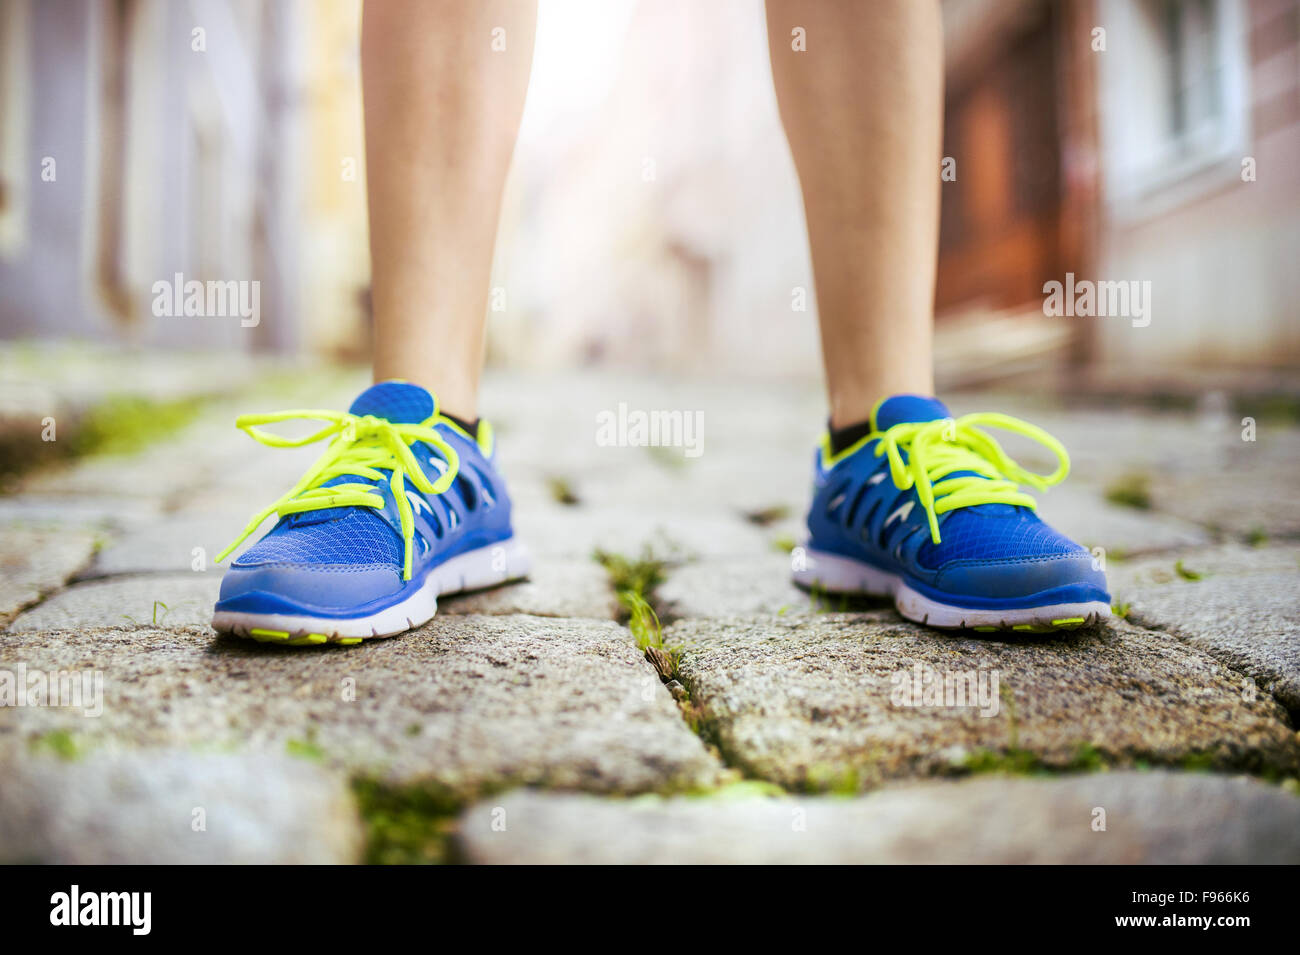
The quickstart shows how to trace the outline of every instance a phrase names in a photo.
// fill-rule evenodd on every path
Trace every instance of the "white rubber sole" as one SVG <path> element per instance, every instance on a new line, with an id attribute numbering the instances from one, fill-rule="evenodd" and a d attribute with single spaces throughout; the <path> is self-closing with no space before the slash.
<path id="1" fill-rule="evenodd" d="M 393 636 L 421 626 L 435 615 L 438 597 L 492 586 L 525 577 L 531 568 L 531 558 L 521 541 L 511 539 L 461 554 L 432 569 L 420 589 L 399 603 L 370 615 L 354 618 L 340 618 L 225 611 L 215 612 L 212 625 L 215 630 L 261 641 L 299 646 L 329 643 L 356 644 L 363 640 Z"/>
<path id="2" fill-rule="evenodd" d="M 999 609 L 966 608 L 938 602 L 910 588 L 899 576 L 882 571 L 864 562 L 806 547 L 802 567 L 792 572 L 795 583 L 804 588 L 839 595 L 862 595 L 892 598 L 899 613 L 907 619 L 938 628 L 989 631 L 1002 630 L 1044 632 L 1087 626 L 1110 617 L 1110 605 L 1100 601 L 1054 604 L 1029 608 Z"/>

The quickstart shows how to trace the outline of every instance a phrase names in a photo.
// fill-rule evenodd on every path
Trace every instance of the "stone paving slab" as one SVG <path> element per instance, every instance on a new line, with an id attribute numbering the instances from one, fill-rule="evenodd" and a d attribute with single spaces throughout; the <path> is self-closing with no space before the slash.
<path id="1" fill-rule="evenodd" d="M 521 790 L 471 806 L 461 816 L 456 839 L 461 855 L 470 862 L 494 864 L 810 864 L 814 863 L 955 864 L 1294 864 L 1300 861 L 1300 799 L 1280 788 L 1246 778 L 1170 772 L 1112 772 L 1048 778 L 995 777 L 900 787 L 848 800 L 823 797 L 738 798 L 647 797 L 625 800 Z"/>
<path id="2" fill-rule="evenodd" d="M 62 409 L 89 407 L 111 395 L 132 394 L 156 400 L 177 399 L 222 392 L 233 393 L 253 386 L 262 375 L 286 376 L 290 369 L 282 359 L 241 350 L 216 348 L 186 351 L 173 349 L 146 349 L 133 345 L 58 341 L 12 340 L 0 342 L 0 413 L 33 415 L 52 414 Z"/>
<path id="3" fill-rule="evenodd" d="M 534 616 L 612 620 L 619 616 L 620 606 L 610 586 L 606 572 L 595 561 L 553 558 L 535 559 L 533 568 L 527 580 L 465 594 L 439 598 L 438 614 L 529 614 Z"/>
<path id="4" fill-rule="evenodd" d="M 1184 573 L 1202 576 L 1192 581 L 1180 574 L 1173 559 L 1126 562 L 1111 565 L 1110 574 L 1115 601 L 1130 604 L 1129 619 L 1142 626 L 1165 631 L 1209 653 L 1254 678 L 1293 713 L 1300 712 L 1300 578 L 1300 544 L 1282 544 L 1254 548 L 1232 545 L 1183 553 L 1180 558 Z"/>
<path id="5" fill-rule="evenodd" d="M 261 534 L 253 535 L 239 547 L 220 565 L 213 560 L 235 537 L 252 514 L 236 515 L 186 513 L 182 515 L 167 515 L 159 520 L 113 536 L 111 542 L 100 551 L 84 576 L 92 577 L 139 573 L 212 571 L 219 574 L 260 538 Z M 274 525 L 268 519 L 265 530 Z"/>
<path id="6" fill-rule="evenodd" d="M 1210 535 L 1203 527 L 1172 515 L 1118 506 L 1108 502 L 1096 488 L 1069 480 L 1045 493 L 1037 494 L 1039 516 L 1050 525 L 1090 550 L 1100 547 L 1109 552 L 1132 555 L 1201 546 L 1210 543 Z"/>
<path id="7" fill-rule="evenodd" d="M 1148 773 L 1130 787 L 1096 796 L 1089 780 L 1129 778 L 1122 772 L 1066 779 L 914 780 L 992 768 L 1148 763 L 1300 774 L 1300 740 L 1265 687 L 1292 709 L 1296 616 L 1292 554 L 1284 548 L 1219 560 L 1210 538 L 1253 532 L 1300 533 L 1300 511 L 1289 492 L 1300 429 L 1262 429 L 1255 445 L 1187 416 L 1033 407 L 1020 412 L 1065 439 L 1075 463 L 1071 481 L 1039 498 L 1049 523 L 1114 553 L 1170 555 L 1110 563 L 1111 582 L 1131 588 L 1133 622 L 1058 639 L 988 640 L 912 627 L 887 609 L 830 614 L 788 583 L 789 556 L 774 551 L 775 539 L 801 535 L 812 447 L 825 409 L 817 387 L 659 381 L 612 375 L 530 376 L 488 376 L 483 414 L 495 421 L 519 530 L 537 558 L 529 583 L 445 600 L 436 619 L 413 634 L 356 648 L 285 649 L 215 637 L 205 625 L 222 569 L 210 561 L 256 511 L 288 488 L 324 446 L 289 452 L 262 448 L 232 427 L 236 413 L 292 407 L 345 407 L 362 382 L 319 384 L 320 394 L 245 394 L 210 404 L 190 428 L 137 456 L 90 458 L 62 472 L 34 475 L 0 504 L 0 524 L 40 522 L 66 541 L 109 539 L 93 564 L 86 549 L 36 574 L 55 594 L 17 617 L 0 639 L 0 668 L 102 670 L 107 697 L 102 717 L 54 707 L 0 708 L 0 763 L 25 792 L 80 786 L 104 803 L 119 756 L 177 766 L 175 780 L 209 772 L 197 759 L 215 746 L 240 766 L 214 769 L 215 804 L 238 808 L 239 777 L 254 761 L 306 757 L 266 771 L 274 788 L 303 766 L 334 786 L 353 773 L 444 786 L 468 799 L 515 784 L 615 794 L 679 791 L 729 779 L 623 629 L 608 620 L 618 611 L 603 571 L 589 559 L 597 547 L 637 557 L 646 543 L 672 562 L 658 602 L 679 620 L 664 636 L 684 648 L 679 674 L 691 690 L 688 715 L 736 766 L 794 789 L 884 788 L 860 800 L 607 800 L 517 792 L 477 806 L 506 805 L 513 825 L 538 799 L 560 835 L 548 843 L 530 823 L 509 852 L 524 859 L 562 852 L 614 860 L 674 858 L 800 860 L 846 831 L 856 858 L 920 858 L 955 844 L 1045 862 L 1053 844 L 1080 861 L 1183 861 L 1243 861 L 1294 848 L 1295 820 L 1270 801 L 1280 791 L 1218 777 Z M 701 410 L 704 456 L 599 444 L 595 417 L 623 402 L 638 409 Z M 987 717 L 973 708 L 895 705 L 898 674 L 947 674 L 999 679 Z M 1134 470 L 1150 478 L 1154 510 L 1130 510 L 1104 502 L 1106 486 Z M 769 803 L 785 814 L 807 802 L 809 827 L 793 844 L 761 838 Z M 134 819 L 171 811 L 144 791 L 124 809 L 121 832 L 145 839 Z M 66 734 L 86 756 L 64 765 L 31 749 L 51 733 Z M 1109 833 L 1074 832 L 1075 799 L 1086 820 L 1095 804 L 1112 813 Z M 1195 583 L 1159 576 L 1178 557 L 1210 575 Z M 559 475 L 575 487 L 577 506 L 557 503 L 550 481 Z M 637 805 L 658 805 L 667 816 L 647 824 L 622 815 Z M 475 843 L 467 826 L 464 852 L 476 861 L 508 843 Z M 1127 856 L 1089 839 L 1124 833 Z M 68 841 L 36 843 L 37 855 L 59 858 Z M 786 510 L 760 526 L 745 515 L 778 505 Z M 586 814 L 604 841 L 571 831 Z M 222 840 L 183 858 L 221 858 Z M 194 546 L 205 550 L 207 573 L 191 572 Z M 56 820 L 36 820 L 34 833 L 60 833 Z M 908 800 L 890 809 L 892 787 L 907 786 Z M 154 599 L 172 608 L 154 627 Z M 981 397 L 976 406 L 1018 411 Z"/>
<path id="8" fill-rule="evenodd" d="M 47 528 L 10 525 L 4 527 L 0 541 L 0 621 L 37 600 L 44 594 L 60 586 L 90 562 L 100 537 L 99 533 L 90 529 Z"/>
<path id="9" fill-rule="evenodd" d="M 102 746 L 231 746 L 242 752 L 310 751 L 331 768 L 379 776 L 391 781 L 430 780 L 466 794 L 508 783 L 541 784 L 606 792 L 636 792 L 708 784 L 721 768 L 682 720 L 677 705 L 624 629 L 609 621 L 446 614 L 413 633 L 352 648 L 279 648 L 231 638 L 216 638 L 206 629 L 65 630 L 6 634 L 0 642 L 0 667 L 47 671 L 93 669 L 104 672 L 103 715 L 90 719 L 77 709 L 47 707 L 0 708 L 0 764 L 23 757 L 29 741 L 55 731 L 70 733 L 91 752 Z"/>
<path id="10" fill-rule="evenodd" d="M 762 530 L 731 514 L 721 513 L 684 517 L 670 508 L 662 509 L 630 505 L 627 510 L 615 513 L 605 510 L 532 506 L 518 500 L 511 519 L 517 532 L 536 557 L 588 559 L 597 548 L 636 557 L 648 543 L 658 555 L 688 557 L 719 557 L 741 554 L 761 553 L 770 549 L 770 541 Z"/>
<path id="11" fill-rule="evenodd" d="M 127 498 L 102 494 L 86 495 L 62 495 L 28 491 L 0 496 L 0 530 L 13 526 L 115 533 L 138 527 L 159 519 L 161 515 L 161 501 L 141 497 Z"/>
<path id="12" fill-rule="evenodd" d="M 720 617 L 773 615 L 792 616 L 813 614 L 817 609 L 807 593 L 796 587 L 791 580 L 791 559 L 789 555 L 774 552 L 769 548 L 769 553 L 758 553 L 748 557 L 713 558 L 694 561 L 670 568 L 665 581 L 657 590 L 658 602 L 670 617 Z"/>
<path id="13" fill-rule="evenodd" d="M 1300 499 L 1294 489 L 1294 464 L 1300 457 L 1300 446 L 1286 468 L 1279 466 L 1255 468 L 1255 461 L 1246 457 L 1229 472 L 1194 476 L 1163 474 L 1153 479 L 1151 492 L 1154 506 L 1159 510 L 1195 521 L 1216 531 L 1243 539 L 1259 533 L 1294 538 L 1300 535 Z"/>
<path id="14" fill-rule="evenodd" d="M 1130 764 L 1142 761 L 1293 774 L 1300 770 L 1300 741 L 1277 703 L 1243 685 L 1250 679 L 1168 635 L 1146 631 L 1123 622 L 1053 638 L 983 639 L 931 630 L 903 622 L 891 610 L 857 614 L 824 614 L 812 619 L 742 618 L 679 621 L 665 631 L 664 644 L 683 646 L 678 673 L 729 765 L 790 788 L 859 787 L 910 775 L 944 774 L 992 760 L 1029 759 L 1048 767 L 1069 767 L 1084 759 Z M 954 687 L 944 706 L 924 693 L 937 679 Z M 963 701 L 954 697 L 958 681 L 968 694 Z"/>
<path id="15" fill-rule="evenodd" d="M 124 627 L 150 624 L 168 627 L 203 627 L 210 624 L 224 569 L 220 566 L 205 573 L 134 574 L 78 583 L 19 615 L 8 628 L 13 631 L 28 631 Z M 486 590 L 440 598 L 437 614 L 530 614 L 535 616 L 615 620 L 620 608 L 603 569 L 592 561 L 540 560 L 528 580 Z"/>
<path id="16" fill-rule="evenodd" d="M 99 753 L 71 762 L 48 756 L 7 762 L 5 786 L 0 787 L 0 863 L 87 864 L 349 864 L 360 859 L 363 839 L 356 809 L 345 780 L 304 760 L 282 756 L 152 751 L 136 753 Z"/>
<path id="17" fill-rule="evenodd" d="M 995 407 L 1027 419 L 1054 434 L 1066 445 L 1072 459 L 1072 475 L 1068 483 L 1044 496 L 1081 483 L 1099 492 L 1125 476 L 1139 474 L 1149 479 L 1153 511 L 1243 538 L 1259 529 L 1275 536 L 1300 536 L 1300 501 L 1292 491 L 1295 461 L 1300 459 L 1300 428 L 1266 420 L 1257 420 L 1254 441 L 1242 440 L 1241 416 L 1227 411 L 1211 416 L 1155 412 L 1141 407 L 1110 410 L 1056 406 L 1055 400 L 1023 395 L 971 395 L 953 401 L 954 413 Z M 1014 456 L 1023 445 L 1017 443 L 1007 446 Z"/>
<path id="18" fill-rule="evenodd" d="M 220 586 L 220 573 L 187 573 L 128 576 L 76 584 L 18 616 L 8 629 L 15 632 L 109 628 L 114 629 L 145 625 L 154 625 L 170 627 L 207 626 L 212 620 L 213 608 Z"/>

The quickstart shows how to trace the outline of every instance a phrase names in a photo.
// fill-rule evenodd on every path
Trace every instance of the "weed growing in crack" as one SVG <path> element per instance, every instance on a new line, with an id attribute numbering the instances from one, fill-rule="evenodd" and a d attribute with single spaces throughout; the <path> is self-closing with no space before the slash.
<path id="1" fill-rule="evenodd" d="M 170 610 L 167 604 L 160 600 L 154 600 L 152 610 L 152 626 L 159 626 Z M 129 615 L 123 615 L 123 618 L 135 626 L 141 626 L 139 622 Z M 161 606 L 163 611 L 163 615 L 160 619 L 158 611 Z"/>
<path id="2" fill-rule="evenodd" d="M 667 560 L 656 555 L 647 545 L 639 558 L 631 558 L 625 555 L 599 549 L 594 552 L 593 557 L 606 570 L 612 587 L 630 614 L 625 594 L 635 594 L 647 600 L 658 586 L 664 582 Z"/>

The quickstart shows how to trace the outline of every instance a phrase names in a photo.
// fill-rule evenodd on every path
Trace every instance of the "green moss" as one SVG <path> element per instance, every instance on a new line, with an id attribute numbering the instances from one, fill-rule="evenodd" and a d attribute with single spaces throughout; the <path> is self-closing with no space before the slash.
<path id="1" fill-rule="evenodd" d="M 1120 477 L 1109 485 L 1104 492 L 1106 500 L 1116 505 L 1145 510 L 1149 510 L 1152 506 L 1149 476 L 1139 472 L 1133 472 Z"/>
<path id="2" fill-rule="evenodd" d="M 1293 394 L 1273 394 L 1255 395 L 1239 398 L 1235 403 L 1239 415 L 1252 417 L 1259 421 L 1267 421 L 1279 424 L 1291 424 L 1300 423 L 1300 398 Z"/>
<path id="3" fill-rule="evenodd" d="M 765 780 L 751 779 L 730 780 L 714 788 L 690 792 L 690 797 L 713 799 L 725 801 L 758 798 L 782 798 L 789 795 L 781 786 Z"/>
<path id="4" fill-rule="evenodd" d="M 364 777 L 353 781 L 352 786 L 366 833 L 364 860 L 367 864 L 439 864 L 449 861 L 451 834 L 455 818 L 465 804 L 465 800 L 444 785 L 430 782 L 399 786 Z"/>
<path id="5" fill-rule="evenodd" d="M 1131 603 L 1127 602 L 1113 604 L 1111 608 L 1113 615 L 1121 619 L 1127 619 L 1131 611 Z"/>
<path id="6" fill-rule="evenodd" d="M 70 439 L 70 451 L 75 456 L 95 454 L 122 454 L 135 452 L 153 442 L 169 437 L 193 421 L 202 406 L 202 401 L 197 398 L 157 400 L 139 396 L 119 395 L 107 398 L 93 407 L 82 417 Z"/>
<path id="7" fill-rule="evenodd" d="M 8 427 L 0 431 L 0 479 L 12 478 L 38 468 L 60 464 L 90 455 L 133 453 L 154 442 L 168 438 L 193 420 L 204 404 L 200 398 L 158 400 L 137 396 L 120 395 L 107 398 L 79 415 L 71 413 L 57 415 L 54 440 L 43 440 L 43 425 L 38 421 L 25 428 Z"/>
<path id="8" fill-rule="evenodd" d="M 1072 760 L 1067 768 L 1072 771 L 1081 771 L 1090 772 L 1099 771 L 1106 768 L 1106 762 L 1100 751 L 1090 743 L 1085 742 L 1080 744 Z"/>
<path id="9" fill-rule="evenodd" d="M 1190 581 L 1197 581 L 1203 579 L 1204 574 L 1185 567 L 1183 560 L 1179 559 L 1175 564 L 1175 571 L 1182 579 Z"/>
<path id="10" fill-rule="evenodd" d="M 35 753 L 46 753 L 54 755 L 61 759 L 69 761 L 76 760 L 85 754 L 85 748 L 73 734 L 65 730 L 54 730 L 35 737 L 29 742 L 29 749 Z"/>
<path id="11" fill-rule="evenodd" d="M 1269 539 L 1267 534 L 1263 528 L 1259 527 L 1252 527 L 1247 535 L 1246 541 L 1249 546 L 1258 547 L 1266 543 Z"/>
<path id="12" fill-rule="evenodd" d="M 961 769 L 972 774 L 995 773 L 1024 775 L 1041 772 L 1041 762 L 1037 754 L 1024 749 L 1009 749 L 1005 751 L 997 751 L 989 749 L 979 749 L 967 755 L 960 765 Z"/>
<path id="13" fill-rule="evenodd" d="M 967 756 L 960 765 L 961 769 L 972 774 L 991 773 L 1018 775 L 1048 775 L 1055 772 L 1098 772 L 1108 767 L 1101 753 L 1090 743 L 1085 742 L 1079 744 L 1071 759 L 1063 765 L 1045 763 L 1038 753 L 1015 746 L 1000 751 L 980 748 Z"/>
<path id="14" fill-rule="evenodd" d="M 834 796 L 851 796 L 858 795 L 868 787 L 867 783 L 875 777 L 868 767 L 855 765 L 845 767 L 811 766 L 804 777 L 803 787 L 806 792 L 816 794 L 826 794 Z"/>
<path id="15" fill-rule="evenodd" d="M 1179 765 L 1184 771 L 1199 772 L 1208 772 L 1212 770 L 1216 762 L 1214 754 L 1207 752 L 1195 752 L 1184 755 L 1179 761 Z"/>

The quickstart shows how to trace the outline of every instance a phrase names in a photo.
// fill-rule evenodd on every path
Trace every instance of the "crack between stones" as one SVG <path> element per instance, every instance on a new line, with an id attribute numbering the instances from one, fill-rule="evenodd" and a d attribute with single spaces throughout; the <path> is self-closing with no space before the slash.
<path id="1" fill-rule="evenodd" d="M 1181 636 L 1164 625 L 1143 619 L 1140 611 L 1123 619 L 1129 624 L 1148 633 L 1161 634 L 1188 648 L 1204 654 L 1242 679 L 1251 681 L 1261 694 L 1265 695 L 1277 705 L 1288 718 L 1287 728 L 1293 730 L 1300 726 L 1300 708 L 1293 708 L 1288 706 L 1261 683 L 1259 678 L 1242 669 L 1231 661 Z"/>

